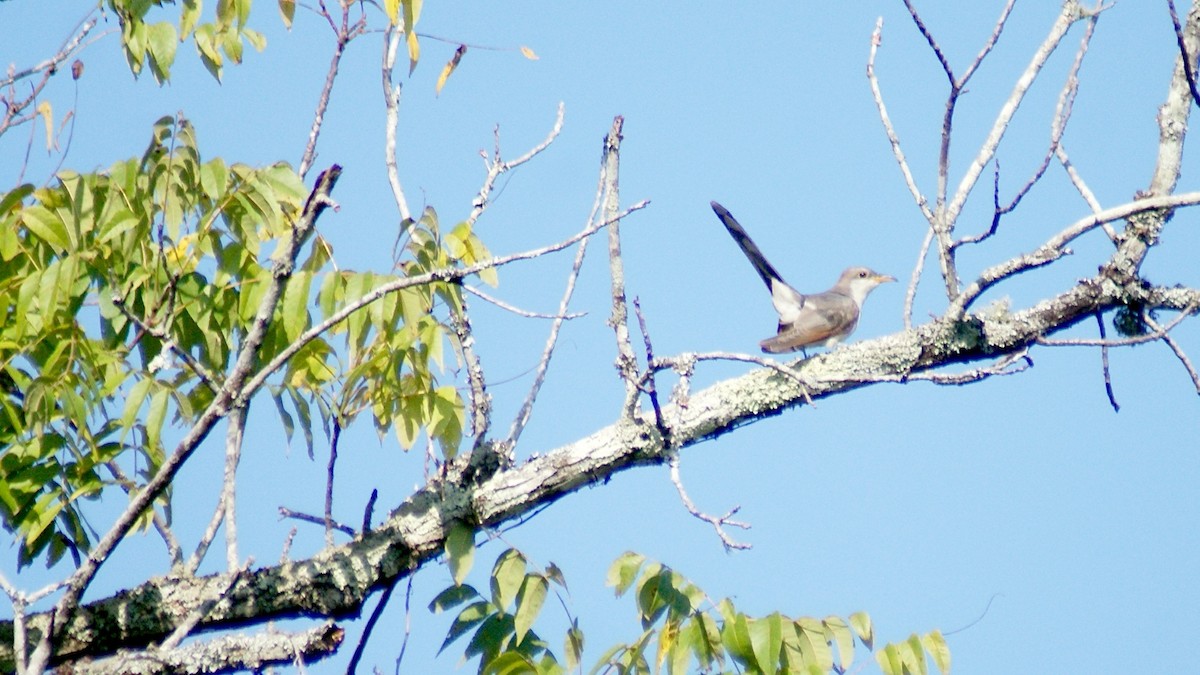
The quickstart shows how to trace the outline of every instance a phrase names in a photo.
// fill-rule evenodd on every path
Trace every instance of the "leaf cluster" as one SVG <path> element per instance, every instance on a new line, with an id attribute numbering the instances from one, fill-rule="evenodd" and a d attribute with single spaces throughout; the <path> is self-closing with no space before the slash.
<path id="1" fill-rule="evenodd" d="M 307 190 L 294 170 L 284 163 L 258 168 L 201 157 L 193 126 L 181 116 L 157 121 L 143 156 L 114 163 L 107 170 L 86 175 L 64 170 L 48 188 L 23 185 L 0 197 L 0 404 L 0 523 L 19 536 L 19 561 L 25 565 L 44 552 L 50 565 L 69 553 L 78 560 L 95 539 L 81 506 L 111 487 L 133 494 L 163 464 L 169 427 L 185 427 L 210 405 L 226 382 L 271 281 L 283 274 L 287 281 L 249 376 L 290 352 L 268 385 L 289 438 L 299 427 L 312 454 L 314 426 L 346 425 L 367 409 L 381 434 L 393 428 L 406 449 L 425 431 L 451 457 L 458 449 L 466 416 L 458 390 L 439 381 L 448 340 L 456 347 L 454 332 L 436 310 L 458 311 L 462 288 L 450 280 L 414 285 L 361 302 L 382 284 L 492 257 L 465 222 L 442 236 L 434 209 L 404 224 L 410 235 L 404 262 L 393 275 L 335 269 L 330 245 L 318 235 L 294 267 L 276 259 L 305 204 Z M 169 522 L 169 490 L 158 501 Z M 154 514 L 147 511 L 139 525 L 148 527 Z M 239 393 L 240 406 L 255 392 Z"/>

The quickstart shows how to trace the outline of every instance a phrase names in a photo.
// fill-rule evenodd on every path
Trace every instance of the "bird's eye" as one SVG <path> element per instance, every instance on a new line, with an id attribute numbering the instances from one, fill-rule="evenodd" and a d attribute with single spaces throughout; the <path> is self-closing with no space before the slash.
<path id="1" fill-rule="evenodd" d="M 865 271 L 860 271 L 858 275 L 861 278 L 866 278 L 867 276 L 867 272 Z"/>

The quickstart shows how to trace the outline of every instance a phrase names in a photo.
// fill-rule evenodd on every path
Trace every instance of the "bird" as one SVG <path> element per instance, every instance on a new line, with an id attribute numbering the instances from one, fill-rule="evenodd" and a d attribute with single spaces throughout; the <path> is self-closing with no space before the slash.
<path id="1" fill-rule="evenodd" d="M 878 273 L 866 267 L 856 266 L 845 269 L 835 285 L 825 292 L 803 295 L 786 283 L 731 213 L 716 201 L 711 201 L 711 207 L 763 280 L 771 294 L 773 305 L 779 316 L 777 334 L 761 341 L 760 346 L 763 352 L 774 354 L 802 351 L 807 357 L 806 348 L 816 346 L 832 349 L 856 329 L 864 300 L 872 290 L 883 283 L 896 281 L 895 277 Z"/>

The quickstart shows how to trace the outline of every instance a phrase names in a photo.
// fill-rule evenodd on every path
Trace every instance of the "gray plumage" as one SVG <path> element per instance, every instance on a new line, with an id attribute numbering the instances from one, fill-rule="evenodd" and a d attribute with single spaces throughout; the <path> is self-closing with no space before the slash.
<path id="1" fill-rule="evenodd" d="M 804 349 L 810 346 L 822 346 L 831 348 L 851 334 L 856 328 L 864 300 L 873 289 L 882 283 L 896 280 L 891 276 L 879 274 L 865 267 L 850 267 L 843 272 L 835 285 L 825 292 L 807 295 L 800 293 L 787 284 L 730 212 L 714 200 L 711 204 L 714 211 L 761 277 L 771 293 L 773 305 L 779 316 L 777 334 L 759 343 L 763 351 L 769 353 L 785 353 Z"/>

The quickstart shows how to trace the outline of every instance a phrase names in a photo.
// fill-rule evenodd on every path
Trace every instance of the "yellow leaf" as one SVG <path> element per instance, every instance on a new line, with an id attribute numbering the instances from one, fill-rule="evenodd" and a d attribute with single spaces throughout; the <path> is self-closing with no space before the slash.
<path id="1" fill-rule="evenodd" d="M 415 32 L 409 32 L 407 35 L 407 44 L 410 60 L 410 67 L 409 74 L 411 74 L 415 68 L 420 56 L 420 48 L 417 36 Z"/>
<path id="2" fill-rule="evenodd" d="M 295 0 L 278 0 L 278 6 L 281 17 L 286 29 L 291 30 L 294 17 L 296 5 Z M 389 4 L 395 4 L 393 1 Z"/>
<path id="3" fill-rule="evenodd" d="M 448 78 L 460 63 L 462 57 L 465 53 L 467 49 L 467 45 L 460 45 L 456 50 L 454 54 L 444 67 L 437 81 L 435 95 L 439 95 Z"/>
<path id="4" fill-rule="evenodd" d="M 539 58 L 535 52 L 530 48 L 526 46 L 521 46 L 520 49 L 521 52 L 524 57 L 530 60 L 538 60 Z"/>
<path id="5" fill-rule="evenodd" d="M 384 8 L 391 25 L 395 26 L 398 22 L 399 8 L 400 0 L 384 0 Z"/>
<path id="6" fill-rule="evenodd" d="M 53 117 L 52 108 L 50 102 L 44 100 L 36 107 L 36 112 L 44 118 L 46 133 L 46 140 L 47 150 L 50 151 L 54 149 L 53 130 Z"/>

